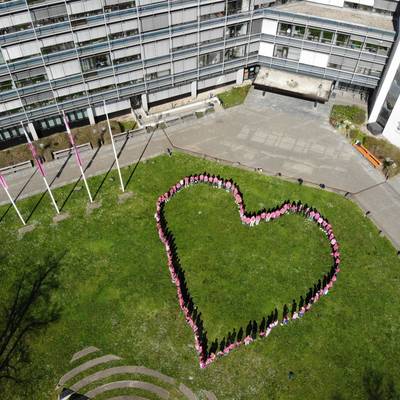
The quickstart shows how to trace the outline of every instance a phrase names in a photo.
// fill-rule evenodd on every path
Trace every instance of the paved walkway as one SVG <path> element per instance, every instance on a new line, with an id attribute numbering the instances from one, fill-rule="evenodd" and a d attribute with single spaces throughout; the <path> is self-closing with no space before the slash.
<path id="1" fill-rule="evenodd" d="M 108 391 L 119 389 L 141 389 L 153 393 L 162 399 L 169 399 L 169 392 L 166 390 L 156 385 L 147 382 L 131 380 L 125 380 L 123 381 L 118 381 L 105 384 L 98 387 L 86 393 L 85 392 L 85 396 L 92 398 Z"/>
<path id="2" fill-rule="evenodd" d="M 133 164 L 139 160 L 153 157 L 164 152 L 173 145 L 198 154 L 204 154 L 231 162 L 238 162 L 252 168 L 262 168 L 265 173 L 275 175 L 279 173 L 284 177 L 301 178 L 306 182 L 325 185 L 330 188 L 354 194 L 353 199 L 365 210 L 370 211 L 370 215 L 378 227 L 400 250 L 400 177 L 386 182 L 382 174 L 374 169 L 347 141 L 329 125 L 328 117 L 331 104 L 319 105 L 316 109 L 311 102 L 268 93 L 264 97 L 261 91 L 251 90 L 244 105 L 212 114 L 208 116 L 166 129 L 165 133 L 157 130 L 154 134 L 143 134 L 129 140 L 121 152 L 120 161 L 122 166 Z M 8 178 L 11 193 L 15 197 L 22 198 L 44 191 L 43 182 L 39 176 L 30 172 L 20 172 Z M 76 181 L 80 175 L 72 157 L 68 162 L 56 161 L 45 165 L 53 188 Z M 113 155 L 111 146 L 104 146 L 96 152 L 85 153 L 82 158 L 87 166 L 87 176 L 96 175 L 108 171 L 113 163 Z M 0 204 L 8 202 L 4 192 L 0 190 Z"/>
<path id="3" fill-rule="evenodd" d="M 96 397 L 115 389 L 124 389 L 132 394 L 113 397 L 114 400 L 145 400 L 144 398 L 134 395 L 131 389 L 140 389 L 154 394 L 159 398 L 166 399 L 185 398 L 188 400 L 196 400 L 198 399 L 191 389 L 182 383 L 178 384 L 174 378 L 165 375 L 158 371 L 141 366 L 125 366 L 123 365 L 107 368 L 104 364 L 108 362 L 117 360 L 122 362 L 122 358 L 112 355 L 107 355 L 102 357 L 98 357 L 85 362 L 70 371 L 63 376 L 58 383 L 57 388 L 63 387 L 67 386 L 73 392 L 78 393 L 91 388 L 85 395 L 90 398 Z M 77 360 L 85 355 L 89 355 L 94 353 L 93 349 L 100 350 L 92 346 L 84 349 L 74 354 L 70 362 Z M 205 391 L 207 398 L 211 400 L 216 400 L 216 396 L 211 391 Z M 150 377 L 157 380 L 157 384 L 145 381 L 142 378 Z M 77 375 L 81 375 L 81 379 L 70 386 L 70 380 L 77 377 Z M 132 379 L 118 380 L 124 375 L 133 375 Z M 116 377 L 115 381 L 103 383 L 106 380 L 110 381 L 109 377 Z M 98 370 L 90 374 L 90 368 L 96 367 Z M 95 388 L 92 387 L 98 384 Z"/>
<path id="4" fill-rule="evenodd" d="M 123 374 L 136 374 L 148 376 L 158 379 L 168 384 L 173 385 L 176 383 L 175 379 L 167 376 L 157 371 L 149 369 L 145 367 L 137 366 L 118 366 L 98 371 L 82 379 L 71 386 L 71 389 L 78 392 L 83 388 L 97 381 L 107 378 L 111 376 Z"/>
<path id="5" fill-rule="evenodd" d="M 66 382 L 70 381 L 71 379 L 85 371 L 96 366 L 113 361 L 120 360 L 121 360 L 121 358 L 117 356 L 113 355 L 104 355 L 106 356 L 99 357 L 88 361 L 71 370 L 67 373 L 61 377 L 58 383 L 58 386 L 64 386 Z"/>

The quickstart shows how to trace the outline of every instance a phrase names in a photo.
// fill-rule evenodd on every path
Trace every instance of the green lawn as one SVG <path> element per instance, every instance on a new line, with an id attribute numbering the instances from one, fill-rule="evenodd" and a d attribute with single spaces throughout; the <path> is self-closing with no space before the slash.
<path id="1" fill-rule="evenodd" d="M 217 95 L 222 104 L 224 108 L 229 108 L 238 105 L 242 104 L 246 98 L 246 97 L 251 86 L 252 85 L 245 85 L 247 86 L 243 86 L 235 87 L 229 90 L 224 92 Z"/>
<path id="2" fill-rule="evenodd" d="M 366 399 L 368 387 L 374 386 L 367 378 L 383 375 L 385 383 L 400 382 L 399 360 L 400 310 L 399 296 L 400 263 L 395 250 L 353 203 L 337 195 L 188 156 L 174 152 L 173 157 L 162 156 L 139 165 L 127 188 L 136 195 L 121 205 L 117 204 L 118 182 L 116 173 L 104 181 L 97 199 L 102 201 L 102 207 L 87 217 L 84 205 L 86 198 L 84 189 L 73 192 L 64 208 L 73 216 L 55 226 L 51 224 L 52 210 L 46 195 L 31 218 L 39 223 L 35 231 L 17 241 L 18 219 L 11 209 L 0 224 L 1 253 L 7 256 L 1 265 L 1 306 L 12 283 L 31 268 L 32 261 L 51 251 L 69 250 L 63 261 L 57 298 L 62 305 L 61 318 L 45 331 L 31 339 L 31 361 L 22 374 L 31 384 L 17 385 L 11 382 L 1 389 L 1 399 L 55 399 L 54 388 L 59 378 L 71 368 L 69 361 L 73 353 L 89 345 L 99 347 L 104 354 L 115 354 L 123 357 L 126 365 L 141 365 L 161 371 L 192 388 L 203 399 L 201 389 L 211 390 L 221 399 Z M 157 235 L 154 218 L 156 198 L 183 176 L 204 170 L 233 179 L 239 184 L 249 210 L 272 207 L 286 199 L 297 200 L 313 205 L 329 219 L 341 245 L 342 269 L 333 290 L 319 301 L 303 319 L 274 330 L 269 337 L 234 351 L 204 370 L 199 368 L 191 330 L 186 324 L 177 304 L 175 288 L 170 279 L 164 248 Z M 211 337 L 218 337 L 270 311 L 272 306 L 296 298 L 325 271 L 330 260 L 326 240 L 317 228 L 298 216 L 292 215 L 252 228 L 241 225 L 234 203 L 228 193 L 203 186 L 196 186 L 178 194 L 166 207 L 166 215 L 175 234 L 183 267 L 194 297 L 204 315 L 205 327 Z M 19 202 L 24 215 L 28 215 L 38 200 L 38 196 Z M 61 205 L 71 189 L 70 185 L 54 193 Z M 93 192 L 100 186 L 103 176 L 88 180 Z M 126 181 L 133 170 L 133 166 L 122 171 Z M 293 380 L 288 379 L 288 371 L 296 373 Z M 7 208 L 1 207 L 0 217 Z"/>

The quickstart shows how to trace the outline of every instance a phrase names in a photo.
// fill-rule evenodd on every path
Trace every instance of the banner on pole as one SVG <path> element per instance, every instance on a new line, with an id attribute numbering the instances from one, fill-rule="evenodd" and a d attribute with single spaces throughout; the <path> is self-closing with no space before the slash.
<path id="1" fill-rule="evenodd" d="M 5 179 L 1 174 L 0 177 L 0 182 L 1 186 L 5 189 L 8 189 L 8 187 L 7 183 Z"/>
<path id="2" fill-rule="evenodd" d="M 63 120 L 66 127 L 69 140 L 72 147 L 73 147 L 76 159 L 79 166 L 82 167 L 82 162 L 80 157 L 79 152 L 77 148 L 72 134 L 70 129 L 69 124 L 66 117 L 65 112 L 63 112 Z"/>
<path id="3" fill-rule="evenodd" d="M 34 146 L 30 141 L 28 144 L 28 145 L 35 161 L 38 169 L 43 178 L 44 176 L 45 178 L 46 174 L 44 168 L 39 156 L 36 151 L 35 147 Z"/>
<path id="4" fill-rule="evenodd" d="M 46 175 L 44 168 L 39 155 L 37 154 L 36 149 L 32 142 L 31 141 L 29 136 L 24 126 L 23 122 L 21 122 L 21 125 L 25 136 L 27 140 L 27 144 L 36 163 L 38 169 L 42 177 L 45 177 Z"/>

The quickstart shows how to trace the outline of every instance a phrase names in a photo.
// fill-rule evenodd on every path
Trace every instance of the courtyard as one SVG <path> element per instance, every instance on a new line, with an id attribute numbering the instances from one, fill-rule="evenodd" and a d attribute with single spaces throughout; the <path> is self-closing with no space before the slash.
<path id="1" fill-rule="evenodd" d="M 134 173 L 127 187 L 134 195 L 123 203 L 118 204 L 116 172 L 91 178 L 88 183 L 94 191 L 101 185 L 98 198 L 102 206 L 88 214 L 85 207 L 86 199 L 84 190 L 72 191 L 72 184 L 56 190 L 55 195 L 61 202 L 68 197 L 64 211 L 71 214 L 70 218 L 55 225 L 52 221 L 52 208 L 46 196 L 39 204 L 37 196 L 18 202 L 24 214 L 35 208 L 36 229 L 18 240 L 18 218 L 9 212 L 0 227 L 3 240 L 1 299 L 3 307 L 9 303 L 12 285 L 48 255 L 64 253 L 57 276 L 59 285 L 50 299 L 60 307 L 59 317 L 43 331 L 29 338 L 29 362 L 22 368 L 25 385 L 17 385 L 13 382 L 4 388 L 5 398 L 22 399 L 54 399 L 56 382 L 71 368 L 69 362 L 71 355 L 86 346 L 95 346 L 108 354 L 117 354 L 133 365 L 140 365 L 157 370 L 189 386 L 199 399 L 206 398 L 205 390 L 211 390 L 219 399 L 320 398 L 363 399 L 378 376 L 385 394 L 399 379 L 397 361 L 400 357 L 397 340 L 400 329 L 398 318 L 398 274 L 400 262 L 393 247 L 354 203 L 337 194 L 174 152 L 172 156 L 163 155 L 123 169 L 125 181 Z M 260 338 L 248 346 L 242 346 L 200 370 L 192 334 L 179 308 L 174 287 L 169 276 L 166 256 L 157 234 L 154 218 L 157 197 L 186 175 L 204 171 L 230 178 L 240 186 L 248 210 L 270 209 L 287 200 L 300 201 L 318 209 L 332 224 L 341 249 L 342 263 L 336 284 L 303 318 L 278 327 L 266 338 Z M 329 253 L 320 231 L 299 217 L 290 215 L 278 221 L 252 228 L 242 226 L 235 206 L 227 193 L 206 187 L 193 187 L 180 194 L 167 205 L 166 214 L 176 239 L 191 291 L 203 312 L 204 324 L 211 338 L 223 336 L 225 331 L 247 325 L 248 319 L 260 319 L 276 305 L 281 316 L 284 301 L 289 304 L 324 274 L 329 263 Z M 143 394 L 131 388 L 130 394 Z M 108 394 L 121 394 L 120 389 Z"/>

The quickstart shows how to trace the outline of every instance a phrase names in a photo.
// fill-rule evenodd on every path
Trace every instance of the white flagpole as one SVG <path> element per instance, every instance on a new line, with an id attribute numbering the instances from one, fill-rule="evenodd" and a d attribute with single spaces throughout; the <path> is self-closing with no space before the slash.
<path id="1" fill-rule="evenodd" d="M 46 178 L 46 174 L 43 166 L 39 158 L 26 130 L 22 122 L 21 121 L 21 125 L 25 136 L 27 140 L 28 147 L 30 148 L 32 155 L 35 160 L 37 167 L 37 168 L 43 179 L 47 190 L 49 194 L 52 201 L 54 207 L 58 215 L 60 213 L 59 209 L 54 198 L 51 190 Z"/>
<path id="2" fill-rule="evenodd" d="M 1 185 L 4 189 L 7 195 L 15 210 L 23 225 L 26 225 L 26 223 L 23 218 L 18 209 L 13 199 L 8 190 L 8 186 L 6 182 L 4 177 L 1 174 L 0 177 L 0 183 Z"/>
<path id="3" fill-rule="evenodd" d="M 68 135 L 70 143 L 74 149 L 76 161 L 80 169 L 81 175 L 83 179 L 88 195 L 91 204 L 93 201 L 89 187 L 85 176 L 78 150 L 75 144 L 67 119 L 64 111 L 62 111 L 64 124 L 67 130 Z"/>
<path id="4" fill-rule="evenodd" d="M 120 180 L 121 188 L 122 192 L 124 192 L 124 185 L 121 173 L 120 168 L 119 162 L 116 150 L 112 132 L 110 123 L 109 119 L 106 105 L 106 101 L 104 100 L 103 102 L 104 106 L 104 110 L 106 115 L 108 127 L 109 132 L 110 136 L 116 164 Z"/>

